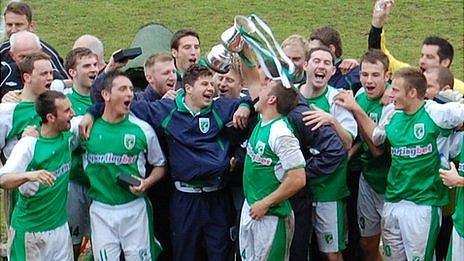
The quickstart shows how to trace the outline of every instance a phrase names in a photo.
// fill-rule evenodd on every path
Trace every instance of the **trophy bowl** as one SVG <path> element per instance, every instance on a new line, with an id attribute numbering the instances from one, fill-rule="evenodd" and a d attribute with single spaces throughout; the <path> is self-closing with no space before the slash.
<path id="1" fill-rule="evenodd" d="M 221 42 L 228 51 L 233 52 L 239 52 L 243 49 L 244 41 L 240 34 L 240 29 L 241 29 L 250 34 L 255 32 L 256 28 L 255 24 L 251 20 L 244 16 L 238 15 L 234 17 L 234 25 L 226 30 L 222 33 L 220 38 Z"/>
<path id="2" fill-rule="evenodd" d="M 211 50 L 206 56 L 206 62 L 209 68 L 218 73 L 223 74 L 227 73 L 229 71 L 232 60 L 232 55 L 222 44 L 218 44 L 218 45 L 213 46 Z"/>

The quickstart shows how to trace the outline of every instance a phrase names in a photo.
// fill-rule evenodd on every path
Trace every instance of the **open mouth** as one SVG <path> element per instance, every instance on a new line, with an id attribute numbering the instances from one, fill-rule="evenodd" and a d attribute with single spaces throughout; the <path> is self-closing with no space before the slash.
<path id="1" fill-rule="evenodd" d="M 204 94 L 203 96 L 205 99 L 210 100 L 213 98 L 213 94 L 212 93 L 210 94 L 209 92 L 208 94 Z"/>
<path id="2" fill-rule="evenodd" d="M 97 75 L 89 75 L 89 78 L 92 83 L 95 79 L 96 79 Z"/>
<path id="3" fill-rule="evenodd" d="M 166 85 L 169 89 L 174 89 L 175 85 L 175 83 L 173 82 L 167 82 Z"/>
<path id="4" fill-rule="evenodd" d="M 373 92 L 375 89 L 375 87 L 371 86 L 365 86 L 366 91 L 371 92 Z"/>
<path id="5" fill-rule="evenodd" d="M 220 95 L 224 95 L 228 93 L 229 91 L 229 89 L 225 88 L 219 88 Z"/>
<path id="6" fill-rule="evenodd" d="M 51 83 L 46 83 L 45 86 L 46 89 L 50 89 L 51 85 Z"/>
<path id="7" fill-rule="evenodd" d="M 195 64 L 197 60 L 196 58 L 191 58 L 188 60 L 191 64 Z"/>
<path id="8" fill-rule="evenodd" d="M 317 81 L 318 80 L 323 80 L 325 78 L 326 74 L 327 73 L 321 72 L 316 72 L 314 75 Z"/>
<path id="9" fill-rule="evenodd" d="M 131 101 L 129 100 L 125 101 L 123 102 L 125 103 L 123 103 L 126 108 L 130 108 L 129 107 L 131 103 Z"/>

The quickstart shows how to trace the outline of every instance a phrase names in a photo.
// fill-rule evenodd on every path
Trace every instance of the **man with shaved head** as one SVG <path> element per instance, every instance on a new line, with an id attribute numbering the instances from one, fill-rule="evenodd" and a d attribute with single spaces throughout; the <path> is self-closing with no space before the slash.
<path id="1" fill-rule="evenodd" d="M 43 51 L 39 37 L 33 33 L 28 31 L 20 31 L 11 35 L 9 42 L 10 43 L 9 56 L 13 63 L 8 63 L 2 59 L 1 66 L 1 71 L 2 79 L 0 83 L 0 98 L 9 91 L 15 90 L 19 90 L 23 88 L 23 83 L 18 65 L 26 56 Z M 59 72 L 54 69 L 53 72 L 53 79 L 65 79 Z"/>
<path id="2" fill-rule="evenodd" d="M 100 39 L 92 35 L 86 34 L 81 36 L 74 42 L 73 49 L 75 49 L 79 47 L 84 47 L 90 49 L 94 53 L 97 55 L 97 66 L 99 71 L 103 69 L 106 65 L 106 63 L 104 60 L 104 48 L 103 44 Z"/>

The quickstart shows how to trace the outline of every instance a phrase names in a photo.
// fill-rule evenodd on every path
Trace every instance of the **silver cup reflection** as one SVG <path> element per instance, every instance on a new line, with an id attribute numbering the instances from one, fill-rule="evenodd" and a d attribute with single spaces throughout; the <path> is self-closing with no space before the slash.
<path id="1" fill-rule="evenodd" d="M 210 52 L 206 55 L 206 59 L 205 59 L 208 66 L 208 67 L 217 72 L 223 74 L 228 72 L 229 71 L 232 60 L 232 55 L 222 44 L 218 44 L 218 45 L 213 46 Z"/>
<path id="2" fill-rule="evenodd" d="M 256 27 L 254 23 L 249 19 L 244 16 L 238 15 L 234 17 L 234 25 L 222 33 L 220 38 L 221 42 L 228 51 L 233 52 L 239 52 L 243 49 L 244 41 L 241 36 L 240 29 L 249 34 L 256 32 Z"/>

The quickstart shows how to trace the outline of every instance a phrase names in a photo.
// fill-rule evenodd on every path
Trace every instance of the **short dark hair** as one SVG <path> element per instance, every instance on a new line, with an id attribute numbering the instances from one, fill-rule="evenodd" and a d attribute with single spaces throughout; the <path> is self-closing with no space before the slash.
<path id="1" fill-rule="evenodd" d="M 396 79 L 400 78 L 404 80 L 406 91 L 408 91 L 412 89 L 412 88 L 416 89 L 419 98 L 424 98 L 425 96 L 427 85 L 426 79 L 422 72 L 419 68 L 411 67 L 404 67 L 394 72 L 392 79 Z"/>
<path id="2" fill-rule="evenodd" d="M 54 102 L 58 99 L 66 99 L 66 95 L 65 95 L 61 92 L 51 90 L 47 90 L 39 95 L 36 100 L 35 103 L 35 107 L 38 115 L 40 116 L 42 123 L 46 123 L 48 122 L 47 118 L 47 114 L 51 113 L 56 116 L 57 115 L 56 102 Z"/>
<path id="3" fill-rule="evenodd" d="M 307 57 L 307 61 L 309 61 L 313 53 L 317 51 L 323 51 L 327 52 L 331 55 L 332 59 L 332 64 L 335 65 L 335 58 L 336 58 L 333 53 L 332 53 L 328 47 L 322 46 L 318 46 L 320 47 L 316 47 L 309 50 Z"/>
<path id="4" fill-rule="evenodd" d="M 335 48 L 335 57 L 337 58 L 343 55 L 343 51 L 341 37 L 339 32 L 333 28 L 329 26 L 326 26 L 318 28 L 312 32 L 309 39 L 312 40 L 319 40 L 324 46 L 328 47 L 332 44 Z"/>
<path id="5" fill-rule="evenodd" d="M 196 81 L 197 81 L 199 77 L 206 76 L 212 76 L 213 75 L 211 71 L 206 67 L 202 65 L 197 64 L 193 64 L 188 68 L 183 77 L 183 83 L 184 89 L 186 84 L 193 86 Z"/>
<path id="6" fill-rule="evenodd" d="M 447 85 L 452 89 L 453 89 L 454 83 L 454 76 L 452 72 L 447 68 L 443 66 L 433 66 L 429 68 L 423 73 L 436 73 L 437 75 L 437 81 L 439 85 L 440 89 L 440 90 Z"/>
<path id="7" fill-rule="evenodd" d="M 4 17 L 6 14 L 6 13 L 10 12 L 14 13 L 18 15 L 25 15 L 28 22 L 29 23 L 33 22 L 32 21 L 32 13 L 31 9 L 29 5 L 23 2 L 15 1 L 11 1 L 7 6 L 4 12 Z"/>
<path id="8" fill-rule="evenodd" d="M 378 60 L 384 67 L 384 71 L 387 72 L 389 68 L 389 60 L 387 56 L 381 51 L 377 49 L 372 49 L 367 52 L 361 57 L 360 62 L 361 68 L 364 61 L 372 64 L 375 64 Z"/>
<path id="9" fill-rule="evenodd" d="M 43 52 L 38 52 L 25 56 L 18 64 L 18 66 L 21 74 L 21 78 L 24 80 L 23 75 L 26 73 L 31 74 L 34 69 L 34 63 L 39 60 L 46 60 L 50 61 L 50 56 Z"/>
<path id="10" fill-rule="evenodd" d="M 287 115 L 293 108 L 295 108 L 298 103 L 298 93 L 296 89 L 292 87 L 288 88 L 284 87 L 281 81 L 277 80 L 278 81 L 274 81 L 275 83 L 272 87 L 271 92 L 270 90 L 269 95 L 275 96 L 277 98 L 277 102 L 276 106 L 277 112 L 283 115 Z"/>
<path id="11" fill-rule="evenodd" d="M 116 70 L 108 72 L 102 83 L 102 90 L 108 91 L 110 94 L 113 86 L 113 82 L 116 78 L 121 76 L 129 79 L 129 78 L 126 73 L 123 72 L 119 70 Z"/>
<path id="12" fill-rule="evenodd" d="M 181 29 L 177 31 L 173 34 L 170 44 L 171 48 L 171 49 L 175 49 L 177 50 L 179 46 L 179 42 L 181 38 L 188 36 L 192 36 L 198 39 L 198 41 L 200 41 L 199 34 L 196 32 L 190 29 Z"/>
<path id="13" fill-rule="evenodd" d="M 449 63 L 450 66 L 453 60 L 454 52 L 454 51 L 453 47 L 450 42 L 442 38 L 434 36 L 430 36 L 426 38 L 425 38 L 423 42 L 423 45 L 433 45 L 438 46 L 438 52 L 439 60 L 440 62 L 445 59 L 449 59 L 450 61 L 450 65 Z"/>
<path id="14" fill-rule="evenodd" d="M 69 52 L 66 57 L 65 62 L 65 68 L 68 72 L 69 74 L 69 69 L 75 69 L 77 61 L 77 60 L 87 56 L 93 56 L 98 59 L 96 54 L 89 49 L 90 48 L 81 47 L 77 47 Z"/>

